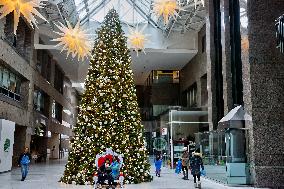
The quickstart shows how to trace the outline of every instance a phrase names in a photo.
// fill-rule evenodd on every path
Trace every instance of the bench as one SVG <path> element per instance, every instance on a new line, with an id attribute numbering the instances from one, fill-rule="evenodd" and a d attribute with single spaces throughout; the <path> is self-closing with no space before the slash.
<path id="1" fill-rule="evenodd" d="M 105 152 L 101 154 L 97 154 L 96 157 L 95 163 L 97 168 L 101 167 L 106 160 L 107 159 L 111 160 L 110 164 L 112 161 L 113 157 L 118 157 L 118 160 L 120 167 L 119 166 L 120 171 L 123 165 L 123 155 L 119 154 L 115 152 L 114 153 L 112 149 L 106 149 L 106 152 Z M 114 179 L 114 182 L 116 186 L 116 188 L 122 188 L 124 187 L 123 183 L 124 181 L 124 177 L 122 172 L 121 171 L 117 179 Z M 111 187 L 106 183 L 101 186 L 98 186 L 98 173 L 96 172 L 95 171 L 93 179 L 94 181 L 94 189 L 99 188 L 107 188 Z"/>

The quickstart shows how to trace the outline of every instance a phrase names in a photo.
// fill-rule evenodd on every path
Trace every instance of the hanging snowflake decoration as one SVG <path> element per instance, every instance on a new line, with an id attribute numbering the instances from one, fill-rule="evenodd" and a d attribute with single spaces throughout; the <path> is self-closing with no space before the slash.
<path id="1" fill-rule="evenodd" d="M 176 0 L 155 0 L 153 5 L 153 9 L 157 16 L 163 16 L 164 22 L 166 25 L 169 21 L 170 16 L 172 16 L 175 20 L 178 15 L 177 9 L 178 10 L 182 10 L 179 4 Z"/>
<path id="2" fill-rule="evenodd" d="M 137 25 L 135 29 L 134 29 L 129 26 L 128 25 L 129 31 L 129 35 L 127 36 L 128 38 L 128 42 L 131 48 L 133 48 L 136 52 L 138 57 L 138 53 L 141 49 L 145 54 L 145 44 L 148 39 L 146 38 L 150 35 L 143 33 L 147 25 L 145 25 L 140 31 L 137 23 Z"/>
<path id="3" fill-rule="evenodd" d="M 14 12 L 14 33 L 16 36 L 16 31 L 18 26 L 20 15 L 24 16 L 27 21 L 31 26 L 33 29 L 33 24 L 37 26 L 37 22 L 34 16 L 35 16 L 39 17 L 45 21 L 48 21 L 38 12 L 37 8 L 43 8 L 44 4 L 43 2 L 47 2 L 48 0 L 0 0 L 0 19 L 1 19 L 8 15 L 9 13 Z"/>
<path id="4" fill-rule="evenodd" d="M 61 52 L 65 50 L 67 51 L 67 58 L 71 53 L 73 58 L 78 55 L 78 60 L 82 59 L 82 61 L 86 58 L 91 56 L 92 43 L 89 39 L 89 36 L 93 34 L 87 34 L 88 30 L 82 30 L 80 26 L 80 22 L 79 20 L 74 28 L 70 24 L 67 20 L 67 27 L 61 23 L 59 21 L 59 25 L 54 24 L 59 28 L 62 33 L 58 32 L 54 32 L 56 33 L 62 37 L 60 37 L 52 40 L 60 42 L 56 45 L 56 47 L 61 46 L 62 48 Z"/>

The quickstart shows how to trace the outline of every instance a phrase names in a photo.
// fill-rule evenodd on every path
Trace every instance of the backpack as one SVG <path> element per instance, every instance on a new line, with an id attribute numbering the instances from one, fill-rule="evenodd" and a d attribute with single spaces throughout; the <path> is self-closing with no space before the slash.
<path id="1" fill-rule="evenodd" d="M 23 155 L 23 156 L 20 163 L 23 165 L 28 165 L 30 162 L 29 156 L 27 155 Z"/>

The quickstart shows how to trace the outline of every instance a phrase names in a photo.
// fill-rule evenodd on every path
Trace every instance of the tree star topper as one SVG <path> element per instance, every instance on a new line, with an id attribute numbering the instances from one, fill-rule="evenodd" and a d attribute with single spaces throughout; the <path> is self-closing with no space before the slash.
<path id="1" fill-rule="evenodd" d="M 83 60 L 87 57 L 91 56 L 90 52 L 92 47 L 92 43 L 89 39 L 89 36 L 93 34 L 87 34 L 88 30 L 83 31 L 80 27 L 80 21 L 78 21 L 74 28 L 71 25 L 68 21 L 66 21 L 67 25 L 67 27 L 61 23 L 59 22 L 60 25 L 56 25 L 63 33 L 58 32 L 54 32 L 61 36 L 61 37 L 52 40 L 60 42 L 55 47 L 62 46 L 62 48 L 61 52 L 65 50 L 67 51 L 67 58 L 71 52 L 73 58 L 78 55 L 78 60 L 81 58 Z"/>
<path id="2" fill-rule="evenodd" d="M 181 8 L 176 0 L 155 0 L 153 6 L 154 6 L 153 9 L 157 16 L 163 16 L 164 20 L 164 22 L 166 25 L 169 21 L 169 17 L 172 16 L 175 20 L 178 15 L 178 14 L 177 10 L 181 10 Z"/>
<path id="3" fill-rule="evenodd" d="M 147 26 L 146 24 L 139 32 L 139 30 L 138 23 L 135 29 L 135 30 L 129 26 L 128 25 L 129 30 L 128 41 L 131 48 L 134 48 L 138 57 L 138 53 L 140 49 L 141 50 L 145 53 L 145 44 L 147 40 L 148 34 L 144 34 L 143 32 Z"/>
<path id="4" fill-rule="evenodd" d="M 16 36 L 16 32 L 18 25 L 20 16 L 23 15 L 27 21 L 28 21 L 32 28 L 34 28 L 33 27 L 32 23 L 36 25 L 37 27 L 37 22 L 34 16 L 35 15 L 39 17 L 45 21 L 48 21 L 38 12 L 37 8 L 43 8 L 44 4 L 43 2 L 47 2 L 49 0 L 0 0 L 0 19 L 1 19 L 9 14 L 9 13 L 14 12 L 14 33 Z"/>

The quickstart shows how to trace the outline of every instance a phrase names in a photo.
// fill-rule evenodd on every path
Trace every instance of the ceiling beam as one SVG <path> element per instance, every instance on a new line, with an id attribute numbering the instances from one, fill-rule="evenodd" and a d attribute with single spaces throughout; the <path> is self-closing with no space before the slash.
<path id="1" fill-rule="evenodd" d="M 155 27 L 158 27 L 159 28 L 157 23 L 150 17 L 152 16 L 148 14 L 143 10 L 142 9 L 142 8 L 135 3 L 135 0 L 127 0 L 128 2 L 133 4 L 134 9 L 136 9 L 145 19 L 146 17 L 146 21 L 147 19 L 149 23 Z"/>
<path id="2" fill-rule="evenodd" d="M 81 19 L 81 25 L 84 25 L 88 20 L 88 18 L 95 14 L 103 7 L 111 1 L 112 0 L 102 0 L 100 4 L 93 8 L 93 10 L 92 10 Z"/>

